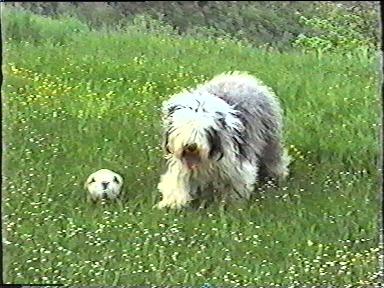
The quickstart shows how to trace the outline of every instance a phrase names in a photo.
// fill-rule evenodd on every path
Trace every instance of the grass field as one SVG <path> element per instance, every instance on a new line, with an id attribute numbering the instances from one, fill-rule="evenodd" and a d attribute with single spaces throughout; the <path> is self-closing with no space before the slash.
<path id="1" fill-rule="evenodd" d="M 379 159 L 379 64 L 377 59 L 358 54 L 347 56 L 292 53 L 283 54 L 261 51 L 226 42 L 218 43 L 209 40 L 179 39 L 131 33 L 104 34 L 95 32 L 81 35 L 62 45 L 54 45 L 50 42 L 35 44 L 8 39 L 5 48 L 5 76 L 3 105 L 5 148 L 4 163 L 3 214 L 5 283 L 43 284 L 158 285 L 190 284 L 234 285 L 373 285 L 379 283 L 379 181 L 377 167 Z M 161 150 L 159 107 L 161 101 L 175 92 L 228 70 L 243 70 L 251 72 L 273 88 L 281 100 L 285 113 L 285 141 L 294 160 L 291 166 L 291 176 L 283 186 L 261 185 L 252 201 L 245 205 L 226 207 L 212 205 L 205 210 L 159 211 L 151 208 L 161 198 L 155 186 L 165 168 Z M 122 204 L 92 205 L 86 203 L 83 183 L 90 173 L 104 167 L 120 172 L 125 180 L 125 200 Z"/>

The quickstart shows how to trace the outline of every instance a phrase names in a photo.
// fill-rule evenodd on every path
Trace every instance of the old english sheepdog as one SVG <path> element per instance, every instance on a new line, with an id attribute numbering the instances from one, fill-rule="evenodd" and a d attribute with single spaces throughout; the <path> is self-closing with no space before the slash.
<path id="1" fill-rule="evenodd" d="M 161 176 L 158 187 L 163 199 L 155 206 L 159 208 L 181 208 L 208 191 L 216 195 L 221 195 L 223 200 L 249 199 L 257 181 L 262 178 L 284 179 L 288 174 L 289 157 L 283 147 L 282 136 L 282 110 L 274 92 L 254 77 L 246 73 L 234 72 L 218 75 L 208 82 L 198 85 L 194 90 L 187 90 L 175 95 L 163 103 L 163 115 L 164 137 L 163 146 L 167 163 L 167 171 Z"/>

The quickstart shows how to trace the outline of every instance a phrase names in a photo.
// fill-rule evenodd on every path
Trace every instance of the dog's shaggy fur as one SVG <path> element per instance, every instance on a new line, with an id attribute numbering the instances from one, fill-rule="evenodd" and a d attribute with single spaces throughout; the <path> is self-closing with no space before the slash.
<path id="1" fill-rule="evenodd" d="M 192 200 L 208 190 L 222 196 L 226 199 L 249 199 L 257 180 L 264 177 L 279 179 L 285 178 L 288 174 L 289 157 L 283 148 L 282 139 L 282 111 L 277 98 L 272 90 L 247 73 L 234 72 L 219 75 L 194 89 L 174 95 L 170 100 L 163 103 L 164 140 L 163 147 L 166 153 L 168 170 L 161 177 L 158 187 L 162 195 L 162 200 L 157 204 L 158 208 L 168 207 L 173 208 L 179 208 L 185 206 Z"/>

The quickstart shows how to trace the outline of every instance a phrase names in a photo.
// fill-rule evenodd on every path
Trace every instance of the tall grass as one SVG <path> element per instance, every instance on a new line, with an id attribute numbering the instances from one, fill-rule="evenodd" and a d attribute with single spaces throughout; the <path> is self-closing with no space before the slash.
<path id="1" fill-rule="evenodd" d="M 36 15 L 27 10 L 19 9 L 2 9 L 2 17 L 5 21 L 4 22 L 5 26 L 4 30 L 7 38 L 18 42 L 23 41 L 32 42 L 30 43 L 38 44 L 50 42 L 58 45 L 62 45 L 71 41 L 73 36 L 82 33 L 89 31 L 88 26 L 77 19 L 69 16 L 62 16 L 57 19 L 53 19 Z"/>
<path id="2" fill-rule="evenodd" d="M 379 109 L 378 89 L 379 79 L 377 56 L 367 55 L 318 55 L 310 53 L 279 53 L 253 49 L 228 41 L 170 37 L 165 35 L 129 31 L 112 33 L 92 32 L 71 35 L 71 40 L 62 46 L 50 41 L 33 42 L 7 35 L 4 95 L 5 138 L 4 235 L 6 283 L 44 283 L 118 285 L 155 285 L 176 284 L 201 285 L 208 282 L 214 285 L 373 285 L 379 283 L 378 262 L 380 251 L 378 236 L 379 205 L 378 201 Z M 155 185 L 165 168 L 160 147 L 160 103 L 172 94 L 227 70 L 244 70 L 256 75 L 275 90 L 283 105 L 285 124 L 285 142 L 294 160 L 291 166 L 292 175 L 282 187 L 276 187 L 270 183 L 259 186 L 252 201 L 243 205 L 226 207 L 213 205 L 204 210 L 188 209 L 182 212 L 153 210 L 152 206 L 160 199 Z M 122 173 L 126 184 L 123 204 L 88 205 L 82 185 L 89 173 L 104 167 Z"/>

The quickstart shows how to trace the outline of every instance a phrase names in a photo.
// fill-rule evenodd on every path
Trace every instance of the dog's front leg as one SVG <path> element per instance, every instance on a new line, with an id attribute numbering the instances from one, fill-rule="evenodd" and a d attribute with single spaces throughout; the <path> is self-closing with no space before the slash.
<path id="1" fill-rule="evenodd" d="M 158 188 L 162 196 L 162 200 L 155 206 L 160 209 L 165 208 L 171 208 L 178 209 L 183 207 L 187 205 L 193 199 L 191 195 L 190 175 L 186 172 L 183 169 L 178 163 L 169 164 L 167 172 L 161 176 L 160 183 L 159 181 Z"/>

